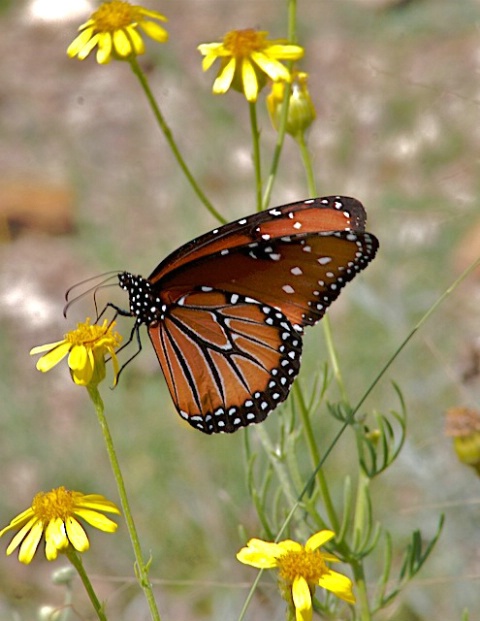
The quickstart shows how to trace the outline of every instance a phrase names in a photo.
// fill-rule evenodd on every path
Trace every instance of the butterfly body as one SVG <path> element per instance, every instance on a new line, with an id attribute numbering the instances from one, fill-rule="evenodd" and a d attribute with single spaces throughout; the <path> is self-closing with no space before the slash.
<path id="1" fill-rule="evenodd" d="M 364 230 L 366 216 L 362 205 L 354 199 L 343 197 L 324 197 L 267 210 L 222 226 L 184 245 L 162 261 L 147 279 L 124 272 L 119 275 L 119 285 L 129 293 L 131 314 L 136 318 L 136 326 L 146 325 L 173 400 L 181 416 L 196 428 L 206 433 L 234 431 L 243 426 L 261 421 L 286 398 L 300 368 L 303 328 L 318 322 L 344 286 L 374 258 L 378 245 L 376 238 Z"/>

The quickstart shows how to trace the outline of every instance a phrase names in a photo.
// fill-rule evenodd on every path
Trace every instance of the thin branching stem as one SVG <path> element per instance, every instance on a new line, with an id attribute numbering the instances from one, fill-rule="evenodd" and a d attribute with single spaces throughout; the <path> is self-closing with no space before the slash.
<path id="1" fill-rule="evenodd" d="M 173 136 L 173 134 L 165 119 L 155 98 L 151 90 L 147 79 L 140 67 L 136 57 L 132 55 L 129 60 L 132 70 L 139 81 L 142 88 L 143 89 L 156 120 L 180 168 L 186 177 L 196 195 L 210 213 L 221 223 L 226 223 L 227 220 L 216 210 L 203 191 L 194 177 L 184 159 Z"/>

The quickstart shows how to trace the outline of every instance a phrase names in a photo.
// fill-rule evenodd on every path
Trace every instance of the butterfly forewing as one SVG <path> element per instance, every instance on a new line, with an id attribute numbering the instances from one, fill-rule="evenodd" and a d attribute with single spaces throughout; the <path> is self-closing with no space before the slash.
<path id="1" fill-rule="evenodd" d="M 209 257 L 201 258 L 166 276 L 161 282 L 166 302 L 173 302 L 199 284 L 260 299 L 267 304 L 280 308 L 294 325 L 312 325 L 322 317 L 330 304 L 337 298 L 345 284 L 364 268 L 373 257 L 377 248 L 376 240 L 370 234 L 336 231 L 331 233 L 312 233 L 277 238 L 261 243 L 255 242 Z"/>
<path id="2" fill-rule="evenodd" d="M 333 196 L 293 203 L 263 211 L 227 224 L 198 237 L 175 251 L 159 264 L 149 277 L 150 282 L 154 283 L 173 270 L 204 257 L 211 256 L 218 252 L 225 252 L 230 249 L 246 245 L 254 241 L 266 242 L 269 238 L 302 233 L 350 230 L 364 231 L 366 215 L 362 204 L 354 198 Z"/>

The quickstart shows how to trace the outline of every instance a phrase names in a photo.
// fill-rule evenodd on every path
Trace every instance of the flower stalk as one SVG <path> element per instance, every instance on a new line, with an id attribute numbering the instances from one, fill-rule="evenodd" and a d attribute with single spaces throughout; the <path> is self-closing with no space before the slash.
<path id="1" fill-rule="evenodd" d="M 153 621 L 161 621 L 152 586 L 149 577 L 149 563 L 145 561 L 143 555 L 138 534 L 131 510 L 124 481 L 105 413 L 103 401 L 99 393 L 97 386 L 88 386 L 88 391 L 95 408 L 104 439 L 107 451 L 116 483 L 127 527 L 131 541 L 136 561 L 136 571 L 139 583 L 144 592 L 149 608 L 151 616 Z"/>
<path id="2" fill-rule="evenodd" d="M 83 584 L 85 589 L 99 620 L 100 621 L 107 621 L 103 605 L 100 602 L 97 596 L 89 578 L 84 568 L 81 558 L 71 546 L 66 549 L 65 553 L 70 562 L 77 572 Z"/>

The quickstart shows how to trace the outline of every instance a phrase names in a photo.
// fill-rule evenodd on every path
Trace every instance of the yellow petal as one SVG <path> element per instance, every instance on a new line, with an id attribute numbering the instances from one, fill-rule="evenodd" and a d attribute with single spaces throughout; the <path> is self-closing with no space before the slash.
<path id="1" fill-rule="evenodd" d="M 63 341 L 59 345 L 49 352 L 47 353 L 38 360 L 36 366 L 37 370 L 42 372 L 46 372 L 50 370 L 60 362 L 69 352 L 71 348 L 71 344 Z"/>
<path id="2" fill-rule="evenodd" d="M 21 529 L 13 538 L 6 550 L 6 554 L 9 555 L 18 547 L 23 540 L 26 535 L 38 521 L 37 517 L 33 516 Z"/>
<path id="3" fill-rule="evenodd" d="M 82 552 L 86 552 L 89 548 L 89 542 L 85 531 L 79 522 L 73 517 L 66 518 L 65 524 L 66 532 L 68 539 L 77 551 Z"/>
<path id="4" fill-rule="evenodd" d="M 105 532 L 115 532 L 118 527 L 117 523 L 100 513 L 91 510 L 85 509 L 76 509 L 75 514 L 83 519 L 88 523 L 94 527 Z"/>
<path id="5" fill-rule="evenodd" d="M 334 562 L 332 563 L 338 562 L 336 563 L 341 562 L 340 559 L 335 556 L 324 551 L 322 551 L 321 554 L 324 561 L 329 562 Z"/>
<path id="6" fill-rule="evenodd" d="M 30 506 L 29 508 L 18 515 L 12 519 L 9 525 L 0 530 L 0 537 L 5 533 L 10 530 L 15 528 L 16 529 L 22 526 L 26 522 L 30 520 L 35 517 L 33 510 Z"/>
<path id="7" fill-rule="evenodd" d="M 304 53 L 304 49 L 300 46 L 294 45 L 286 45 L 276 44 L 268 47 L 265 51 L 268 56 L 278 59 L 287 60 L 297 60 L 303 57 Z"/>
<path id="8" fill-rule="evenodd" d="M 78 501 L 77 506 L 81 508 L 85 508 L 93 510 L 98 510 L 111 513 L 120 514 L 120 511 L 116 505 L 101 495 L 97 494 L 88 494 L 90 495 L 85 495 Z"/>
<path id="9" fill-rule="evenodd" d="M 251 57 L 254 62 L 259 66 L 262 71 L 266 74 L 274 81 L 283 80 L 289 82 L 291 81 L 291 74 L 287 68 L 279 62 L 260 52 L 252 52 Z"/>
<path id="10" fill-rule="evenodd" d="M 142 15 L 150 17 L 157 20 L 166 22 L 168 21 L 167 17 L 156 11 L 148 9 L 144 7 L 140 7 L 140 12 Z"/>
<path id="11" fill-rule="evenodd" d="M 145 45 L 143 40 L 141 36 L 138 32 L 135 27 L 129 25 L 126 29 L 127 36 L 129 38 L 135 54 L 140 55 L 145 53 Z M 100 340 L 98 344 L 103 344 Z"/>
<path id="12" fill-rule="evenodd" d="M 318 581 L 319 586 L 330 591 L 343 600 L 354 605 L 355 601 L 355 597 L 352 591 L 352 583 L 349 578 L 339 573 L 329 569 Z"/>
<path id="13" fill-rule="evenodd" d="M 45 555 L 48 561 L 54 561 L 58 557 L 58 553 L 59 551 L 51 540 L 47 540 L 45 544 Z"/>
<path id="14" fill-rule="evenodd" d="M 323 530 L 316 533 L 309 538 L 304 546 L 308 550 L 314 550 L 318 548 L 323 545 L 330 540 L 335 536 L 334 532 L 330 530 Z"/>
<path id="15" fill-rule="evenodd" d="M 26 564 L 30 563 L 35 553 L 43 533 L 43 522 L 37 521 L 33 526 L 28 534 L 27 534 L 20 547 L 18 558 L 20 562 Z"/>
<path id="16" fill-rule="evenodd" d="M 217 59 L 218 57 L 217 55 L 212 53 L 205 56 L 202 60 L 202 69 L 203 71 L 207 71 L 213 64 Z"/>
<path id="17" fill-rule="evenodd" d="M 224 49 L 222 43 L 212 43 L 208 44 L 201 44 L 197 46 L 197 50 L 203 55 L 214 55 L 215 58 L 219 57 L 222 54 L 220 52 Z"/>
<path id="18" fill-rule="evenodd" d="M 111 360 L 112 360 L 114 376 L 113 385 L 116 386 L 117 384 L 119 372 L 120 369 L 118 359 L 116 355 L 114 349 L 110 350 Z"/>
<path id="19" fill-rule="evenodd" d="M 139 26 L 145 33 L 148 36 L 152 39 L 160 43 L 163 43 L 167 41 L 169 36 L 168 32 L 162 27 L 160 25 L 150 21 L 144 21 L 139 24 Z"/>
<path id="20" fill-rule="evenodd" d="M 223 94 L 228 91 L 231 85 L 235 71 L 236 64 L 236 60 L 232 57 L 221 70 L 213 85 L 213 92 L 216 94 Z"/>
<path id="21" fill-rule="evenodd" d="M 64 522 L 61 518 L 58 517 L 51 520 L 48 524 L 45 530 L 45 539 L 47 543 L 52 546 L 58 550 L 65 549 L 68 545 L 68 539 L 66 533 Z"/>
<path id="22" fill-rule="evenodd" d="M 96 24 L 95 20 L 91 18 L 89 19 L 78 27 L 77 30 L 80 31 L 90 26 L 95 26 Z"/>
<path id="23" fill-rule="evenodd" d="M 90 27 L 80 33 L 72 42 L 67 49 L 67 55 L 72 58 L 78 54 L 90 40 L 94 32 L 94 28 Z"/>
<path id="24" fill-rule="evenodd" d="M 295 541 L 291 540 L 285 540 L 278 543 L 281 549 L 283 554 L 288 551 L 299 551 L 303 550 L 303 546 L 299 543 Z"/>
<path id="25" fill-rule="evenodd" d="M 98 48 L 97 52 L 96 59 L 99 64 L 106 64 L 110 62 L 111 58 L 112 48 L 113 44 L 111 35 L 108 33 L 98 33 Z"/>
<path id="26" fill-rule="evenodd" d="M 252 539 L 248 542 L 247 547 L 242 548 L 236 555 L 237 559 L 241 562 L 258 568 L 272 568 L 278 566 L 277 558 L 283 554 L 282 548 L 278 546 L 278 544 L 267 542 L 257 539 Z"/>
<path id="27" fill-rule="evenodd" d="M 311 621 L 312 617 L 312 603 L 310 591 L 307 581 L 303 577 L 299 576 L 294 579 L 292 586 L 292 597 L 296 612 L 296 621 Z"/>
<path id="28" fill-rule="evenodd" d="M 242 80 L 244 91 L 247 101 L 252 102 L 256 102 L 258 95 L 258 82 L 256 74 L 254 69 L 249 59 L 245 58 L 242 63 Z"/>
<path id="29" fill-rule="evenodd" d="M 77 56 L 79 60 L 84 60 L 90 53 L 95 47 L 98 43 L 100 37 L 100 33 L 97 33 L 85 44 L 83 48 L 79 51 Z"/>
<path id="30" fill-rule="evenodd" d="M 88 349 L 83 345 L 74 345 L 71 350 L 68 359 L 68 366 L 72 371 L 76 371 L 85 367 L 87 363 L 88 359 Z"/>
<path id="31" fill-rule="evenodd" d="M 129 56 L 133 52 L 131 40 L 123 30 L 116 30 L 113 34 L 113 46 L 116 52 L 120 57 L 125 58 Z"/>

